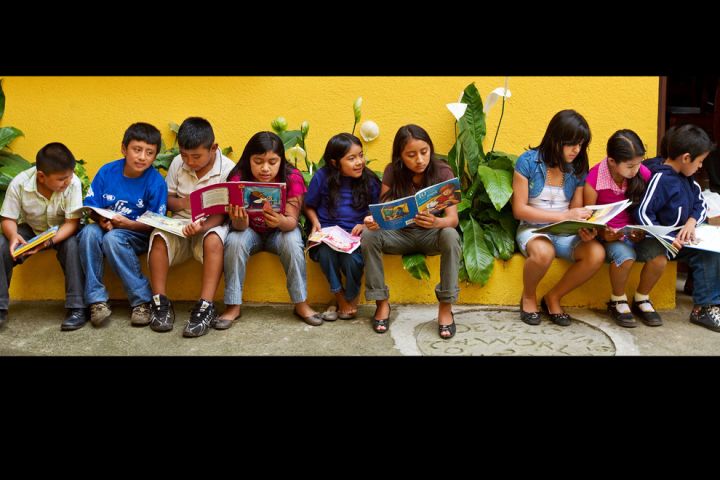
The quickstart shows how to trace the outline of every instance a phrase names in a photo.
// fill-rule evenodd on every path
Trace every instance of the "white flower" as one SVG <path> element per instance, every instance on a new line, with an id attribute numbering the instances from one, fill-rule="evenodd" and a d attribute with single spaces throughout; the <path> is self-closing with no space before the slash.
<path id="1" fill-rule="evenodd" d="M 487 113 L 500 97 L 510 98 L 511 94 L 510 90 L 505 87 L 498 87 L 491 92 L 488 96 L 484 104 L 484 108 L 483 109 L 484 113 Z"/>
<path id="2" fill-rule="evenodd" d="M 287 129 L 287 122 L 285 118 L 281 116 L 279 116 L 271 122 L 271 126 L 273 130 L 277 133 L 281 133 Z"/>
<path id="3" fill-rule="evenodd" d="M 379 127 L 374 121 L 368 120 L 361 124 L 360 129 L 360 135 L 365 142 L 370 142 L 379 136 Z"/>
<path id="4" fill-rule="evenodd" d="M 450 103 L 446 104 L 447 107 L 456 119 L 458 122 L 462 118 L 466 111 L 468 105 L 464 103 L 461 103 Z"/>
<path id="5" fill-rule="evenodd" d="M 299 145 L 295 145 L 295 146 L 287 150 L 286 151 L 286 159 L 296 164 L 298 160 L 305 161 L 306 157 L 306 152 Z"/>
<path id="6" fill-rule="evenodd" d="M 354 116 L 356 124 L 360 119 L 361 115 L 361 113 L 362 97 L 358 97 L 354 103 L 353 106 Z"/>
<path id="7" fill-rule="evenodd" d="M 303 121 L 300 128 L 301 132 L 301 133 L 305 138 L 307 136 L 309 129 L 309 124 L 307 121 Z"/>

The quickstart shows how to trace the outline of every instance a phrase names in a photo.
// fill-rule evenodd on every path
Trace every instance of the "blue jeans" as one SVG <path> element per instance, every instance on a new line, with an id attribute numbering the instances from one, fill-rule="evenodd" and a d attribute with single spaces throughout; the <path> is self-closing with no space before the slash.
<path id="1" fill-rule="evenodd" d="M 600 242 L 606 250 L 606 256 L 605 263 L 614 263 L 618 268 L 625 262 L 629 260 L 635 261 L 637 256 L 635 250 L 635 244 L 630 240 L 626 238 L 626 239 L 607 242 L 600 240 Z"/>
<path id="2" fill-rule="evenodd" d="M 321 268 L 327 279 L 332 293 L 336 293 L 343 290 L 342 279 L 342 273 L 346 278 L 346 283 L 344 295 L 346 300 L 351 301 L 355 299 L 359 294 L 364 265 L 361 249 L 359 248 L 350 254 L 339 252 L 334 250 L 325 244 L 322 243 L 314 247 L 309 251 L 310 258 L 320 264 Z"/>
<path id="3" fill-rule="evenodd" d="M 535 233 L 532 231 L 540 226 L 529 224 L 521 224 L 518 228 L 516 234 L 516 241 L 520 251 L 523 256 L 528 257 L 527 246 L 528 242 L 537 237 L 543 237 L 549 239 L 552 243 L 555 250 L 555 256 L 566 260 L 570 262 L 574 262 L 574 250 L 581 241 L 580 235 L 564 236 L 542 233 Z"/>
<path id="4" fill-rule="evenodd" d="M 307 297 L 307 285 L 306 264 L 304 252 L 304 245 L 300 231 L 297 227 L 288 233 L 277 230 L 263 234 L 257 233 L 251 228 L 241 231 L 234 230 L 229 233 L 224 243 L 224 265 L 225 283 L 224 304 L 229 305 L 242 305 L 242 290 L 245 279 L 247 262 L 250 256 L 262 250 L 278 255 L 286 274 L 286 286 L 293 304 L 305 301 Z"/>
<path id="5" fill-rule="evenodd" d="M 98 224 L 91 224 L 84 227 L 78 235 L 80 246 L 80 259 L 82 268 L 85 275 L 85 299 L 88 304 L 107 301 L 109 297 L 107 290 L 102 281 L 104 269 L 103 260 L 106 258 L 111 267 L 120 279 L 132 307 L 151 301 L 152 295 L 149 282 L 142 272 L 138 255 L 147 252 L 149 234 L 136 232 L 125 229 L 114 229 L 106 232 Z"/>

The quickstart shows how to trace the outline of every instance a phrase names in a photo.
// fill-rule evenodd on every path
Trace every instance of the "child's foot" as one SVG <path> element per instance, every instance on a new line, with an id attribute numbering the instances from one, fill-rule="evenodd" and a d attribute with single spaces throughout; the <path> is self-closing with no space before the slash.
<path id="1" fill-rule="evenodd" d="M 136 326 L 147 326 L 151 322 L 151 318 L 152 302 L 146 302 L 148 303 L 143 303 L 132 308 L 131 321 L 131 325 Z"/>
<path id="2" fill-rule="evenodd" d="M 166 332 L 173 329 L 174 321 L 175 317 L 174 308 L 171 301 L 164 295 L 160 294 L 153 295 L 153 300 L 151 306 L 150 323 L 150 327 L 153 331 L 160 332 Z"/>
<path id="3" fill-rule="evenodd" d="M 106 302 L 98 302 L 90 305 L 90 321 L 94 327 L 99 327 L 103 325 L 107 319 L 111 316 L 112 312 L 108 303 Z"/>
<path id="4" fill-rule="evenodd" d="M 79 329 L 87 323 L 87 317 L 85 312 L 85 308 L 73 308 L 68 310 L 67 314 L 61 325 L 61 331 L 69 331 Z"/>
<path id="5" fill-rule="evenodd" d="M 231 327 L 234 321 L 242 315 L 240 308 L 240 305 L 235 305 L 233 306 L 228 306 L 225 311 L 220 317 L 216 318 L 212 325 L 212 327 L 218 330 L 222 330 L 227 329 Z"/>
<path id="6" fill-rule="evenodd" d="M 709 305 L 703 306 L 695 305 L 690 315 L 690 322 L 703 326 L 715 332 L 720 332 L 720 308 L 716 305 Z"/>

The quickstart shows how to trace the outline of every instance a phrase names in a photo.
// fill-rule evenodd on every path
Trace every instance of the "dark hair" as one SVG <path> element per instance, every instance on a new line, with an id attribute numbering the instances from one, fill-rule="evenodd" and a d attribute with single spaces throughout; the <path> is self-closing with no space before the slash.
<path id="1" fill-rule="evenodd" d="M 182 149 L 195 149 L 201 147 L 208 149 L 212 147 L 215 142 L 215 136 L 212 128 L 210 124 L 206 119 L 199 117 L 189 117 L 183 121 L 179 128 L 177 136 L 178 145 Z"/>
<path id="2" fill-rule="evenodd" d="M 591 133 L 588 123 L 582 115 L 573 110 L 562 110 L 554 115 L 549 123 L 540 145 L 531 148 L 538 150 L 544 163 L 550 168 L 559 167 L 562 172 L 568 172 L 569 168 L 563 157 L 563 146 L 582 144 L 580 151 L 572 163 L 572 171 L 578 178 L 587 173 L 589 168 L 587 149 L 591 140 Z"/>
<path id="3" fill-rule="evenodd" d="M 621 163 L 629 161 L 639 156 L 644 158 L 646 151 L 642 141 L 634 131 L 627 129 L 617 130 L 609 139 L 606 148 L 607 157 L 611 158 L 617 163 Z M 627 180 L 626 196 L 635 204 L 639 203 L 643 196 L 646 186 L 646 182 L 639 173 Z"/>
<path id="4" fill-rule="evenodd" d="M 284 145 L 279 136 L 272 132 L 266 131 L 261 131 L 253 135 L 248 141 L 237 164 L 228 174 L 227 180 L 239 173 L 243 181 L 251 181 L 255 178 L 252 173 L 250 158 L 253 155 L 263 154 L 268 151 L 271 151 L 279 156 L 281 160 L 278 176 L 278 182 L 286 182 L 287 176 L 295 169 L 286 161 Z"/>
<path id="5" fill-rule="evenodd" d="M 341 176 L 340 161 L 348 152 L 353 144 L 362 147 L 361 141 L 354 135 L 347 133 L 341 133 L 334 136 L 328 141 L 323 157 L 328 170 L 328 190 L 329 194 L 328 211 L 330 217 L 335 219 L 336 213 L 336 208 L 339 198 L 339 191 L 341 183 Z M 357 210 L 367 209 L 370 202 L 370 190 L 371 185 L 378 185 L 380 181 L 376 174 L 365 165 L 361 178 L 351 178 L 352 192 L 352 207 Z M 335 160 L 334 164 L 331 160 Z"/>
<path id="6" fill-rule="evenodd" d="M 393 141 L 391 167 L 393 182 L 389 189 L 382 197 L 383 201 L 405 197 L 413 193 L 413 181 L 412 183 L 413 172 L 405 167 L 401 154 L 407 144 L 411 139 L 415 139 L 425 141 L 430 146 L 430 160 L 426 169 L 423 173 L 423 182 L 421 188 L 433 185 L 439 182 L 439 165 L 442 161 L 435 156 L 434 145 L 428 133 L 422 127 L 413 124 L 409 124 L 399 128 Z"/>
<path id="7" fill-rule="evenodd" d="M 57 142 L 53 142 L 46 145 L 39 150 L 36 156 L 36 165 L 37 171 L 41 171 L 47 175 L 60 172 L 64 172 L 68 170 L 74 171 L 76 160 L 73 154 L 64 144 Z"/>
<path id="8" fill-rule="evenodd" d="M 156 153 L 159 153 L 161 149 L 161 133 L 156 127 L 150 124 L 141 122 L 137 122 L 129 126 L 125 132 L 123 137 L 122 144 L 126 149 L 132 140 L 141 141 L 156 146 Z"/>
<path id="9" fill-rule="evenodd" d="M 698 156 L 711 151 L 715 148 L 715 144 L 711 141 L 707 133 L 701 128 L 695 125 L 687 124 L 670 130 L 666 133 L 667 141 L 667 158 L 674 159 L 686 153 L 689 153 L 693 162 Z"/>

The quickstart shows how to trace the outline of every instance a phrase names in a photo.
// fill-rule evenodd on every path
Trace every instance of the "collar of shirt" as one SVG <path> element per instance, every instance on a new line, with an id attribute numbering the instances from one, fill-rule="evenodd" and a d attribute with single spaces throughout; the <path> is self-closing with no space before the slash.
<path id="1" fill-rule="evenodd" d="M 606 158 L 602 160 L 602 161 L 598 169 L 598 175 L 596 187 L 596 190 L 610 190 L 617 195 L 623 195 L 627 188 L 627 179 L 623 179 L 622 185 L 618 186 L 609 170 L 608 159 Z"/>
<path id="2" fill-rule="evenodd" d="M 28 192 L 37 192 L 37 171 L 35 166 L 34 170 L 27 180 L 22 184 L 23 189 Z"/>

